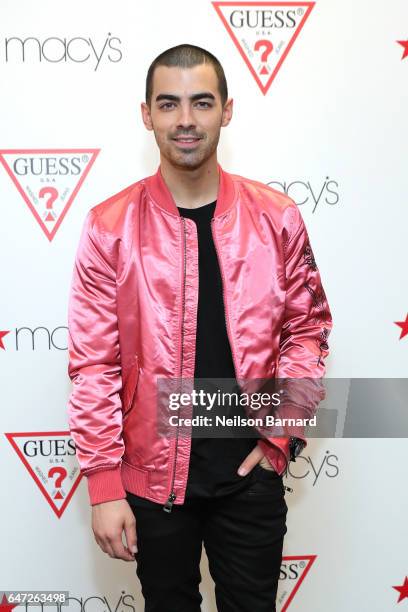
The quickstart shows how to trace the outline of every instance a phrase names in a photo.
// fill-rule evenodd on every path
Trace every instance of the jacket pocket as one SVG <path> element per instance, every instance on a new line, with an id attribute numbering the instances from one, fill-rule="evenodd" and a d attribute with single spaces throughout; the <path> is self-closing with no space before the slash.
<path id="1" fill-rule="evenodd" d="M 128 375 L 125 379 L 122 391 L 122 395 L 123 417 L 125 417 L 130 410 L 131 410 L 136 390 L 139 376 L 139 364 L 137 356 L 134 362 L 130 368 Z"/>

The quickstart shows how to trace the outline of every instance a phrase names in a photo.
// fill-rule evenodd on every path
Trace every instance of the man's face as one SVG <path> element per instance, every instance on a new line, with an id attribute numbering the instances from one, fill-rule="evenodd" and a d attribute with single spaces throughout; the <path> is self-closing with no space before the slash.
<path id="1" fill-rule="evenodd" d="M 152 96 L 150 110 L 146 103 L 142 103 L 142 115 L 146 128 L 154 131 L 155 138 L 161 154 L 173 165 L 179 168 L 197 168 L 214 154 L 218 145 L 221 127 L 228 125 L 232 115 L 232 99 L 228 99 L 223 109 L 218 87 L 217 75 L 211 64 L 204 64 L 189 68 L 159 66 L 154 70 Z"/>

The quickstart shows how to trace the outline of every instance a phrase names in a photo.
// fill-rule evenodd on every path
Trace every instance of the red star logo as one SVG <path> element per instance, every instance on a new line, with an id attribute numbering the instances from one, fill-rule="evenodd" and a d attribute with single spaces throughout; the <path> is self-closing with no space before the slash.
<path id="1" fill-rule="evenodd" d="M 399 326 L 402 329 L 399 340 L 400 338 L 401 340 L 404 336 L 408 335 L 408 313 L 405 320 L 406 321 L 395 322 L 395 324 Z"/>
<path id="2" fill-rule="evenodd" d="M 395 586 L 391 587 L 393 588 L 399 592 L 400 594 L 399 598 L 397 602 L 398 603 L 403 600 L 403 599 L 408 598 L 408 578 L 406 575 L 404 582 L 404 584 L 400 586 Z"/>
<path id="3" fill-rule="evenodd" d="M 0 331 L 0 348 L 4 350 L 5 350 L 5 347 L 3 343 L 2 339 L 5 335 L 9 333 L 9 331 Z"/>
<path id="4" fill-rule="evenodd" d="M 12 611 L 14 607 L 18 606 L 20 604 L 13 604 L 9 603 L 5 594 L 3 594 L 3 596 L 2 600 L 0 604 L 0 612 L 10 612 Z"/>
<path id="5" fill-rule="evenodd" d="M 406 41 L 395 41 L 399 44 L 404 48 L 404 51 L 401 59 L 403 59 L 407 57 L 408 55 L 408 40 L 404 40 Z"/>

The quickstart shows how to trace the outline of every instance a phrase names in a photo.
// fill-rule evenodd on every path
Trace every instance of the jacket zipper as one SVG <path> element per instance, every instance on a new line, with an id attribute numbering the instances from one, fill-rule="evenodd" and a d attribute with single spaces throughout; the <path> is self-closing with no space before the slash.
<path id="1" fill-rule="evenodd" d="M 180 379 L 182 380 L 183 367 L 184 339 L 184 324 L 185 302 L 186 272 L 186 229 L 185 218 L 181 216 L 183 227 L 183 250 L 184 254 L 183 277 L 182 313 L 181 322 L 181 348 L 180 371 Z M 173 505 L 177 495 L 174 490 L 174 486 L 176 470 L 178 445 L 179 429 L 179 425 L 177 421 L 177 426 L 175 448 L 175 452 L 173 466 L 171 486 L 171 491 L 167 500 L 162 509 L 167 513 L 171 513 Z M 177 409 L 177 415 L 178 417 L 180 408 Z"/>

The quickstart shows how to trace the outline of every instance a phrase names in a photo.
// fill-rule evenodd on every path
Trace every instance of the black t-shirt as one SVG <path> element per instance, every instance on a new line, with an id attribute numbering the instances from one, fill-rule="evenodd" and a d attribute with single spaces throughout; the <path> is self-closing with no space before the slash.
<path id="1" fill-rule="evenodd" d="M 195 221 L 197 228 L 199 259 L 199 285 L 197 321 L 195 369 L 195 379 L 214 379 L 214 381 L 202 381 L 204 385 L 195 384 L 196 389 L 231 392 L 233 388 L 230 381 L 237 383 L 227 331 L 223 297 L 221 272 L 211 230 L 211 221 L 216 205 L 216 201 L 194 209 L 178 207 L 181 215 Z M 243 477 L 237 474 L 238 467 L 256 444 L 256 439 L 245 437 L 228 437 L 236 431 L 229 429 L 225 437 L 202 437 L 205 433 L 205 428 L 200 428 L 200 437 L 193 431 L 190 462 L 186 493 L 186 498 L 197 497 L 214 497 L 232 492 L 246 486 L 247 476 Z M 205 413 L 205 408 L 195 408 L 193 415 Z M 245 414 L 236 407 L 230 414 Z M 218 379 L 227 379 L 225 386 Z M 224 408 L 216 413 L 226 414 Z"/>

